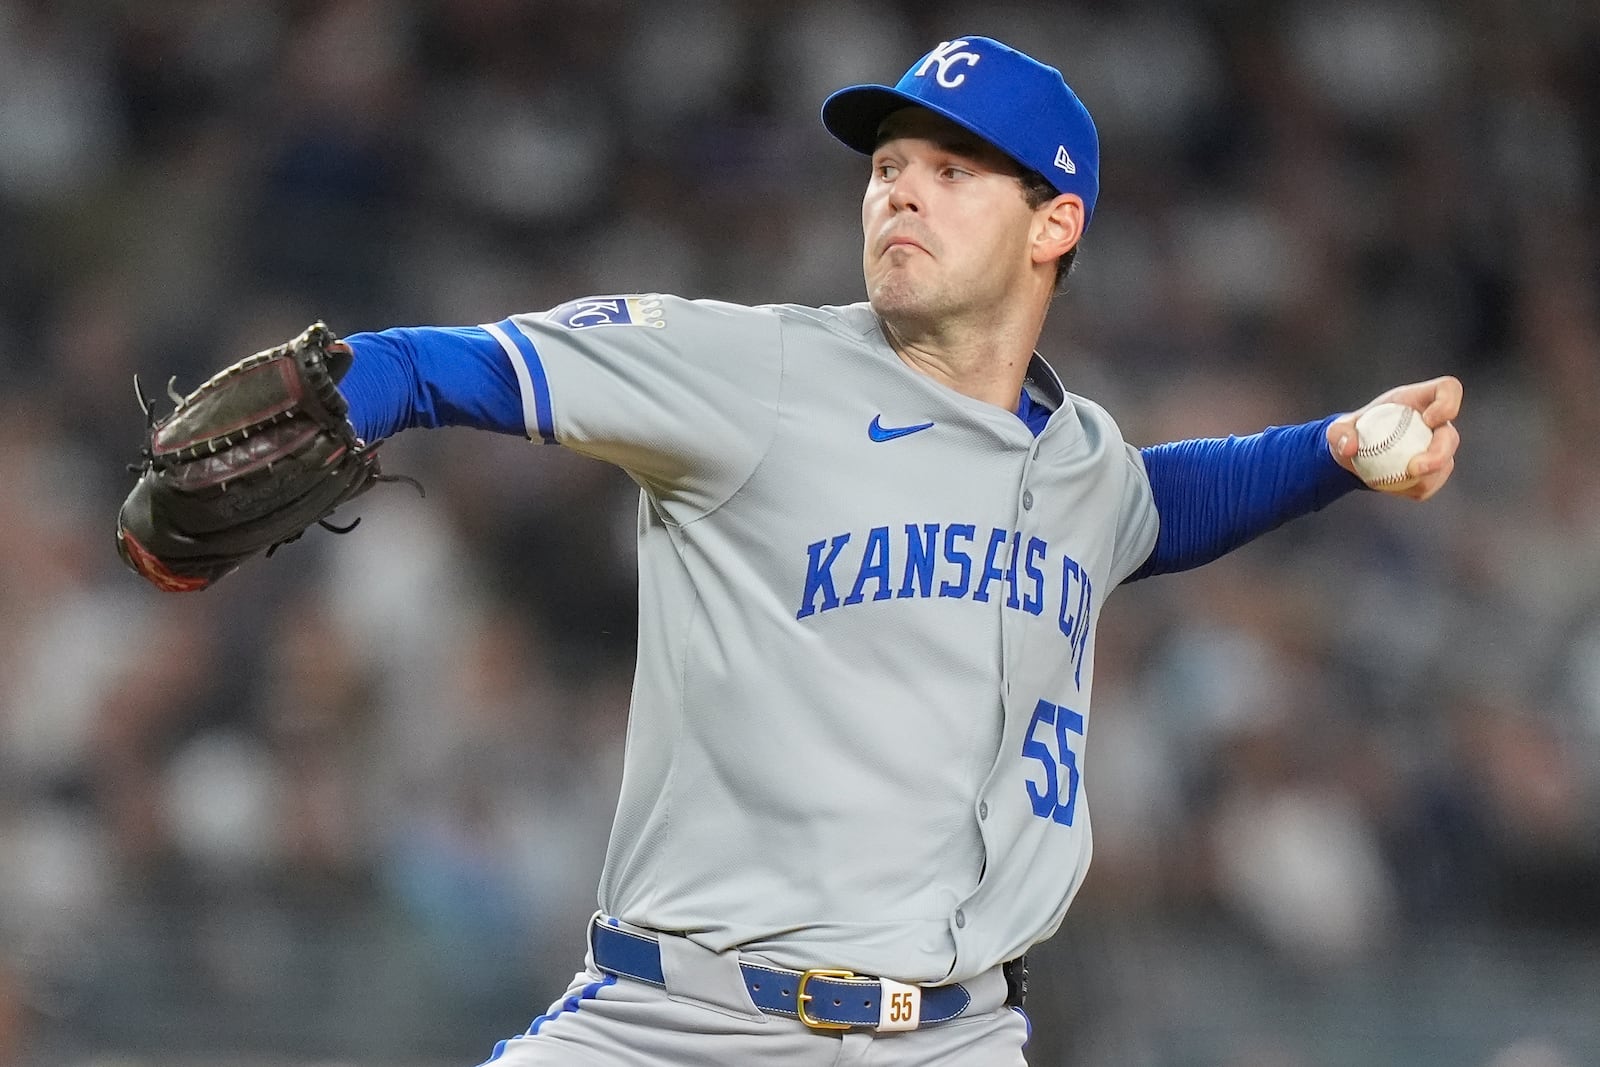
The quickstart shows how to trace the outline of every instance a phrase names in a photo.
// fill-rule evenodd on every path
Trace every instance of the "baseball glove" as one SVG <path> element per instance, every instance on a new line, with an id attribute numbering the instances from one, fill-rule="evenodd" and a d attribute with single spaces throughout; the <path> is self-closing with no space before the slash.
<path id="1" fill-rule="evenodd" d="M 168 384 L 176 408 L 158 419 L 135 378 L 135 390 L 146 417 L 148 438 L 139 462 L 129 467 L 140 476 L 118 512 L 116 536 L 119 555 L 130 568 L 164 591 L 185 592 L 207 588 L 249 558 L 295 540 L 314 522 L 341 533 L 350 530 L 324 521 L 337 507 L 379 482 L 397 480 L 381 475 L 374 449 L 361 442 L 347 418 L 348 405 L 336 386 L 352 361 L 351 351 L 320 321 L 292 341 L 235 362 L 183 398 Z"/>

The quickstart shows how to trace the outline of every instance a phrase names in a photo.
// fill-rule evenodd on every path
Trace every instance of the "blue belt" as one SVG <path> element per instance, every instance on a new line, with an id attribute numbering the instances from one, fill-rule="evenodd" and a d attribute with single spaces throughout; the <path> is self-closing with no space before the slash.
<path id="1" fill-rule="evenodd" d="M 877 979 L 855 975 L 848 971 L 819 969 L 795 971 L 740 960 L 744 983 L 754 1005 L 764 1012 L 798 1019 L 814 1029 L 845 1030 L 857 1027 L 877 1027 L 881 1017 L 882 985 Z M 602 971 L 666 988 L 659 944 L 655 937 L 614 926 L 597 916 L 590 927 L 593 963 Z M 958 1018 L 973 1001 L 969 992 L 960 984 L 921 987 L 919 1026 L 939 1023 Z"/>

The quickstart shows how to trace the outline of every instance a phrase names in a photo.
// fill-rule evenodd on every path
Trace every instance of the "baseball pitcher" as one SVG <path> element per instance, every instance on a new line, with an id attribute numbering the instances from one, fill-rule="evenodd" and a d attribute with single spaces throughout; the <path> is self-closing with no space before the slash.
<path id="1" fill-rule="evenodd" d="M 1242 437 L 1132 448 L 1107 410 L 1074 393 L 1035 350 L 1047 310 L 1095 211 L 1100 150 L 1091 116 L 1057 71 L 992 39 L 965 35 L 937 44 L 894 85 L 846 87 L 822 105 L 824 127 L 871 162 L 861 211 L 866 301 L 846 306 L 745 306 L 659 294 L 602 294 L 476 326 L 398 328 L 337 339 L 325 326 L 226 370 L 152 424 L 140 479 L 118 519 L 118 546 L 132 568 L 167 590 L 202 589 L 254 554 L 279 546 L 382 478 L 373 446 L 405 428 L 462 424 L 564 446 L 620 467 L 638 483 L 639 634 L 623 782 L 584 962 L 564 997 L 488 1057 L 498 1065 L 758 1064 L 1019 1065 L 1027 1036 L 1022 957 L 1057 929 L 1090 864 L 1091 818 L 1082 772 L 1093 707 L 1096 626 L 1109 593 L 1128 580 L 1195 567 L 1363 485 L 1353 468 L 1356 411 Z M 1399 495 L 1425 500 L 1451 476 L 1461 384 L 1444 376 L 1376 397 L 1412 407 L 1432 433 Z"/>

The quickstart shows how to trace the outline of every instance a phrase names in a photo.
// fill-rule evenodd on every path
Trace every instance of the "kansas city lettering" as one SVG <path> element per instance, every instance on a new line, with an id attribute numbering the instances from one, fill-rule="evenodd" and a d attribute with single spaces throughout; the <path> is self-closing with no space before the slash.
<path id="1" fill-rule="evenodd" d="M 1000 528 L 981 530 L 973 524 L 907 523 L 898 529 L 877 525 L 858 538 L 849 531 L 808 544 L 804 585 L 797 620 L 866 602 L 911 598 L 968 599 L 983 603 L 999 600 L 1009 609 L 1041 617 L 1049 604 L 1055 607 L 1057 625 L 1080 671 L 1093 608 L 1093 584 L 1085 568 L 1068 555 L 1058 554 L 1053 563 L 1047 541 Z"/>

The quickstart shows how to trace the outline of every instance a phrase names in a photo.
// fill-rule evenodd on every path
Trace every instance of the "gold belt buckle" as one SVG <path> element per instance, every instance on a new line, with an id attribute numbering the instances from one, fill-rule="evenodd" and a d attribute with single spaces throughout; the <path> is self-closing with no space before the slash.
<path id="1" fill-rule="evenodd" d="M 841 1023 L 818 1019 L 810 1015 L 806 1009 L 806 1004 L 814 997 L 806 992 L 806 986 L 811 979 L 819 977 L 848 979 L 857 977 L 853 972 L 846 970 L 813 968 L 805 970 L 801 975 L 797 988 L 797 1016 L 801 1022 L 812 1029 L 825 1030 L 848 1030 L 852 1028 L 851 1023 Z"/>

